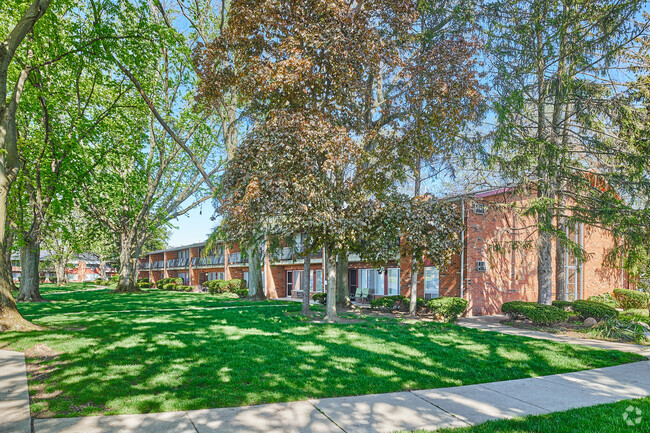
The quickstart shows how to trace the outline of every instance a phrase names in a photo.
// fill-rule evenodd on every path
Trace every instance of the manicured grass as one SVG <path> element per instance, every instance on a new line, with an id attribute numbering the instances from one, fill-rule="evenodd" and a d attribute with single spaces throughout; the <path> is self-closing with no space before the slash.
<path id="1" fill-rule="evenodd" d="M 67 284 L 62 286 L 58 286 L 54 283 L 40 283 L 39 288 L 41 294 L 55 293 L 62 292 L 67 292 L 80 291 L 90 289 L 95 289 L 99 287 L 96 283 L 92 282 L 68 282 Z M 14 292 L 15 296 L 18 292 Z"/>
<path id="2" fill-rule="evenodd" d="M 63 416 L 157 412 L 235 406 L 316 398 L 455 386 L 559 373 L 606 366 L 639 360 L 640 356 L 478 331 L 445 324 L 420 322 L 407 324 L 394 319 L 370 318 L 354 323 L 332 325 L 306 322 L 298 314 L 301 304 L 272 302 L 256 303 L 211 295 L 150 290 L 140 294 L 113 294 L 106 291 L 93 291 L 47 296 L 56 302 L 45 304 L 20 304 L 21 311 L 35 322 L 50 329 L 40 332 L 0 334 L 0 343 L 17 350 L 26 350 L 30 371 L 30 392 L 33 399 L 32 412 Z M 228 309 L 195 309 L 204 306 L 234 306 L 241 307 Z M 108 310 L 146 310 L 130 313 L 112 313 Z M 183 311 L 160 311 L 166 308 L 195 308 Z"/>
<path id="3" fill-rule="evenodd" d="M 545 433 L 597 433 L 646 432 L 650 431 L 650 397 L 641 399 L 630 400 L 554 413 L 507 420 L 490 421 L 473 427 L 435 430 L 438 433 L 530 433 L 534 432 Z M 628 413 L 628 419 L 632 419 L 633 425 L 628 425 L 623 416 L 631 405 L 632 409 Z M 633 423 L 637 418 L 636 409 L 641 410 L 641 419 L 639 424 Z M 412 433 L 428 433 L 428 431 L 419 430 Z"/>

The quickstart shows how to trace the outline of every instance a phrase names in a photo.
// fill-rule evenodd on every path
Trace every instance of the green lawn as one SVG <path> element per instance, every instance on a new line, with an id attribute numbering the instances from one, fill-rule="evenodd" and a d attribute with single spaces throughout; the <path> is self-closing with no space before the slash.
<path id="1" fill-rule="evenodd" d="M 90 289 L 95 289 L 99 287 L 93 282 L 68 282 L 67 284 L 62 286 L 58 286 L 54 283 L 42 283 L 39 287 L 41 294 L 78 291 Z M 13 293 L 16 294 L 17 292 Z"/>
<path id="2" fill-rule="evenodd" d="M 626 432 L 633 433 L 650 431 L 650 397 L 640 399 L 630 400 L 554 413 L 507 420 L 490 421 L 476 426 L 466 428 L 446 429 L 436 430 L 437 433 L 531 433 L 535 432 L 544 433 L 617 433 Z M 633 409 L 628 412 L 628 419 L 632 419 L 633 425 L 629 426 L 623 416 L 631 405 Z M 633 423 L 637 418 L 637 407 L 641 412 L 641 419 L 639 424 Z M 428 431 L 419 430 L 412 433 L 428 433 Z"/>
<path id="3" fill-rule="evenodd" d="M 467 329 L 453 325 L 421 322 L 407 325 L 394 319 L 368 318 L 358 323 L 334 325 L 304 322 L 298 314 L 301 304 L 273 302 L 253 303 L 221 296 L 150 290 L 140 294 L 113 294 L 107 291 L 91 291 L 45 296 L 55 302 L 43 304 L 20 304 L 20 310 L 31 320 L 49 329 L 41 332 L 0 334 L 0 344 L 16 350 L 26 350 L 30 371 L 30 392 L 33 398 L 32 412 L 63 416 L 138 413 L 234 406 L 317 398 L 453 386 L 537 376 L 606 366 L 639 360 L 637 355 L 586 348 Z M 162 311 L 174 308 L 193 308 L 185 311 Z M 141 310 L 128 313 L 110 312 L 118 310 Z"/>

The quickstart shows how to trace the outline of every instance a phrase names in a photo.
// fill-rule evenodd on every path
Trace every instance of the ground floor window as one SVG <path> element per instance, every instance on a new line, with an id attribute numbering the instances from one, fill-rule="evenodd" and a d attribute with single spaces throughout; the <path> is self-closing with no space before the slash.
<path id="1" fill-rule="evenodd" d="M 225 280 L 225 273 L 223 272 L 217 272 L 216 275 L 216 279 L 221 280 Z"/>
<path id="2" fill-rule="evenodd" d="M 246 284 L 247 288 L 248 286 L 249 279 L 249 275 L 248 271 L 244 271 L 243 274 L 243 279 L 245 280 Z"/>
<path id="3" fill-rule="evenodd" d="M 216 280 L 217 278 L 216 272 L 208 272 L 207 275 L 207 280 L 209 281 Z"/>
<path id="4" fill-rule="evenodd" d="M 424 291 L 426 299 L 430 299 L 439 297 L 439 270 L 434 267 L 424 267 Z"/>
<path id="5" fill-rule="evenodd" d="M 571 301 L 582 298 L 582 288 L 581 267 L 581 263 L 578 258 L 567 249 L 565 252 L 565 284 L 566 296 L 560 295 L 561 298 Z M 566 230 L 566 233 L 569 240 L 582 247 L 583 245 L 583 225 L 577 222 L 574 226 L 569 225 Z"/>
<path id="6" fill-rule="evenodd" d="M 388 268 L 386 274 L 386 283 L 388 295 L 400 295 L 399 279 L 400 281 L 400 268 Z"/>
<path id="7" fill-rule="evenodd" d="M 359 269 L 358 286 L 361 290 L 367 288 L 369 294 L 379 295 L 383 296 L 385 294 L 384 287 L 384 274 L 378 269 Z"/>
<path id="8" fill-rule="evenodd" d="M 291 296 L 294 290 L 302 290 L 302 280 L 304 272 L 303 270 L 293 270 L 291 271 L 287 271 L 286 286 L 286 290 L 287 296 Z M 322 268 L 318 270 L 311 270 L 310 273 L 309 283 L 311 292 L 323 292 L 323 273 Z"/>

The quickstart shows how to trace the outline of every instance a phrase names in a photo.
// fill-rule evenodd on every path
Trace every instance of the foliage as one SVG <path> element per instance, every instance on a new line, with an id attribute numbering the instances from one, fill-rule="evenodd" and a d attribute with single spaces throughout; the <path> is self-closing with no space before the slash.
<path id="1" fill-rule="evenodd" d="M 569 312 L 573 307 L 573 303 L 571 301 L 558 300 L 554 300 L 551 305 Z"/>
<path id="2" fill-rule="evenodd" d="M 136 283 L 136 284 L 139 289 L 150 288 L 153 286 L 152 284 L 147 281 L 142 281 L 144 282 L 140 282 Z M 161 285 L 164 286 L 164 285 L 165 284 Z"/>
<path id="3" fill-rule="evenodd" d="M 613 297 L 619 307 L 625 310 L 650 308 L 650 294 L 638 291 L 626 289 L 615 289 L 613 292 Z"/>
<path id="4" fill-rule="evenodd" d="M 514 301 L 506 302 L 502 305 L 501 311 L 509 316 L 513 320 L 521 320 L 525 319 L 529 320 L 535 324 L 548 324 L 558 322 L 564 322 L 568 320 L 569 314 L 564 310 L 551 305 L 538 304 L 534 302 Z"/>
<path id="5" fill-rule="evenodd" d="M 168 278 L 163 278 L 156 281 L 155 282 L 156 287 L 159 288 L 163 287 L 164 285 L 171 284 L 183 284 L 183 280 L 182 278 L 174 277 L 170 277 Z"/>
<path id="6" fill-rule="evenodd" d="M 139 283 L 148 282 L 146 283 L 150 282 L 149 277 L 145 277 L 145 278 L 138 279 L 137 282 Z"/>
<path id="7" fill-rule="evenodd" d="M 614 307 L 616 306 L 616 302 L 612 295 L 608 293 L 603 293 L 605 294 L 591 296 L 586 300 L 601 303 Z"/>
<path id="8" fill-rule="evenodd" d="M 597 337 L 609 340 L 618 341 L 641 343 L 645 341 L 644 333 L 646 330 L 641 324 L 631 321 L 621 320 L 614 318 L 606 318 L 585 332 L 592 334 Z"/>
<path id="9" fill-rule="evenodd" d="M 202 284 L 203 286 L 208 288 L 211 294 L 228 293 L 230 292 L 239 294 L 242 291 L 247 290 L 245 280 L 241 279 L 233 279 L 229 280 L 211 280 L 207 281 Z"/>
<path id="10" fill-rule="evenodd" d="M 162 290 L 169 291 L 190 292 L 191 292 L 195 289 L 191 286 L 184 285 L 180 284 L 172 283 L 168 283 L 163 285 L 158 285 L 158 287 L 162 287 Z M 139 283 L 142 284 L 149 284 L 147 283 Z"/>
<path id="11" fill-rule="evenodd" d="M 316 293 L 312 295 L 312 299 L 324 305 L 327 303 L 327 293 Z"/>
<path id="12" fill-rule="evenodd" d="M 457 318 L 463 314 L 467 308 L 469 302 L 465 299 L 456 297 L 439 297 L 431 300 L 427 303 L 427 307 L 434 313 L 442 317 L 445 322 L 453 322 L 457 320 Z"/>
<path id="13" fill-rule="evenodd" d="M 575 313 L 583 320 L 590 317 L 599 320 L 607 318 L 616 318 L 619 313 L 615 308 L 601 303 L 583 300 L 577 300 L 573 302 L 572 308 Z"/>
<path id="14" fill-rule="evenodd" d="M 400 309 L 404 306 L 408 305 L 408 301 L 406 297 L 402 295 L 394 295 L 388 296 L 380 297 L 370 300 L 370 304 L 371 308 L 375 309 L 379 309 L 386 310 L 390 311 L 394 309 Z"/>

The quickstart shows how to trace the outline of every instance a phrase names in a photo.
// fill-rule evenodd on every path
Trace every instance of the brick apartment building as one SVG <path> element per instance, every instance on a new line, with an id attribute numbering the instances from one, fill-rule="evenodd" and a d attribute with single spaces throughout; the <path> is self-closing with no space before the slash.
<path id="1" fill-rule="evenodd" d="M 468 315 L 482 315 L 498 313 L 503 302 L 515 300 L 537 301 L 535 230 L 530 221 L 518 215 L 508 204 L 527 200 L 507 187 L 448 199 L 457 202 L 463 215 L 463 248 L 445 269 L 437 269 L 425 263 L 418 277 L 418 296 L 429 299 L 441 296 L 463 297 L 469 301 Z M 139 278 L 149 277 L 152 282 L 167 277 L 181 277 L 186 284 L 199 287 L 206 280 L 248 278 L 248 264 L 238 248 L 221 245 L 213 252 L 204 254 L 205 242 L 186 246 L 152 252 L 139 260 Z M 613 245 L 613 240 L 606 230 L 579 224 L 569 229 L 568 234 L 585 249 L 589 259 L 582 263 L 567 253 L 565 257 L 566 266 L 563 273 L 570 299 L 583 299 L 628 285 L 627 276 L 620 270 L 603 266 L 603 260 Z M 397 257 L 383 269 L 374 269 L 355 255 L 349 255 L 349 284 L 351 294 L 366 286 L 375 297 L 410 293 L 410 257 Z M 265 256 L 263 267 L 263 282 L 266 295 L 270 298 L 295 297 L 303 275 L 302 259 L 290 248 L 281 248 Z M 322 253 L 312 255 L 310 280 L 312 294 L 323 291 L 324 266 Z M 514 249 L 509 247 L 513 242 L 525 245 Z"/>

